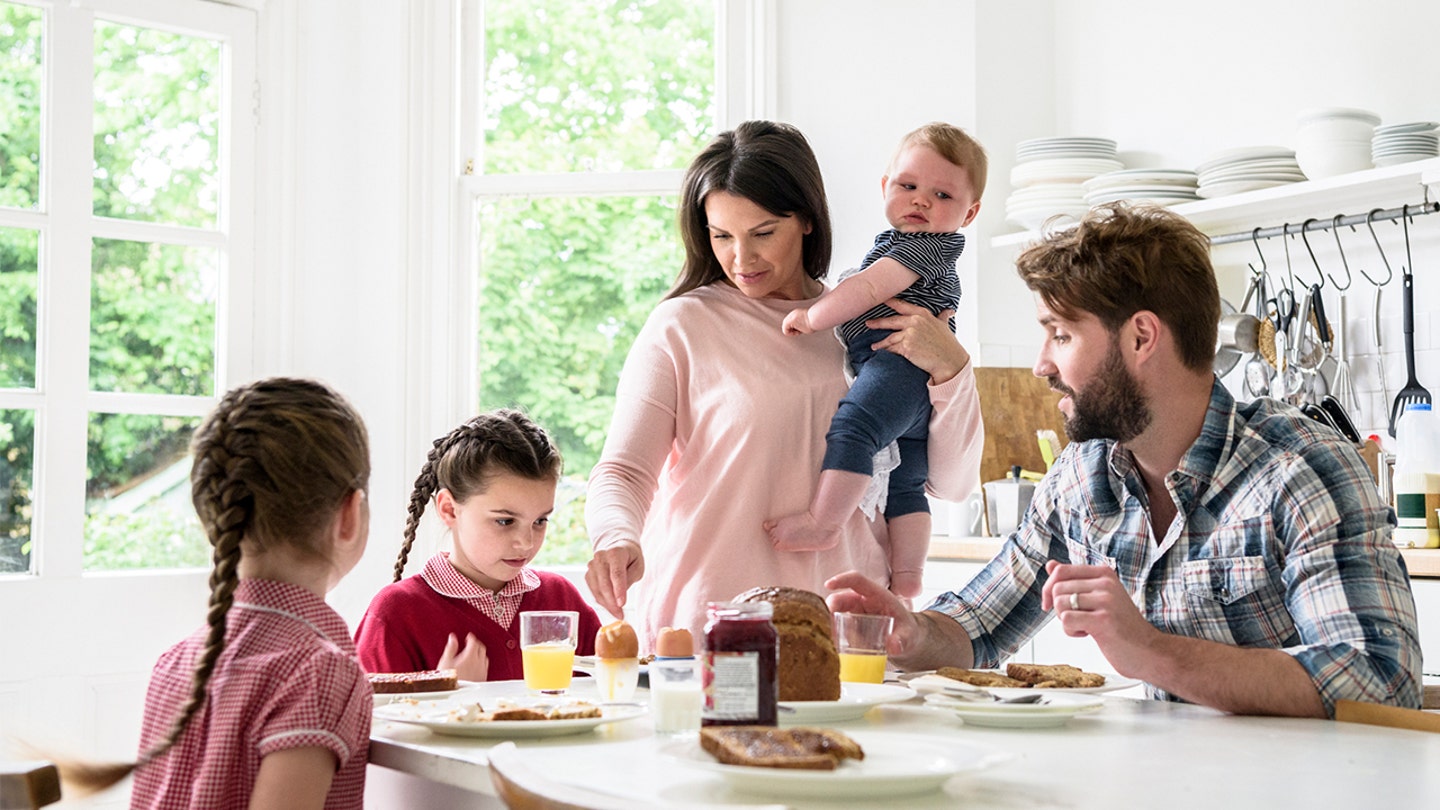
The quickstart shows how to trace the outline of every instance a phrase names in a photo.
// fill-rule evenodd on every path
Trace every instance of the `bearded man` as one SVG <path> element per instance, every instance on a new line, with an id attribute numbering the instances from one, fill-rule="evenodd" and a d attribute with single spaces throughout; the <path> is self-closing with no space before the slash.
<path id="1" fill-rule="evenodd" d="M 1031 507 L 999 553 L 970 583 L 915 614 L 873 582 L 851 571 L 830 580 L 832 609 L 894 615 L 891 658 L 904 669 L 999 666 L 1054 617 L 1069 636 L 1090 636 L 1118 674 L 1144 681 L 1151 697 L 1202 704 L 1232 713 L 1328 717 L 1340 698 L 1418 708 L 1422 692 L 1421 657 L 1415 607 L 1404 562 L 1390 539 L 1395 519 L 1354 445 L 1286 403 L 1266 398 L 1239 404 L 1211 371 L 1221 306 L 1206 235 L 1167 209 L 1121 205 L 1093 209 L 1075 228 L 1048 234 L 1017 258 L 1017 271 L 1033 293 L 1045 340 L 1033 371 L 1064 396 L 1059 404 L 1071 442 L 1036 488 Z"/>

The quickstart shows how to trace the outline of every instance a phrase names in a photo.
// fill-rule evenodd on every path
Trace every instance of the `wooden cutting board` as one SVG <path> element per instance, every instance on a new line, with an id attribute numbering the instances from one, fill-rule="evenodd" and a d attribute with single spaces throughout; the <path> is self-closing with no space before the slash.
<path id="1" fill-rule="evenodd" d="M 1050 390 L 1045 380 L 1034 376 L 1030 368 L 976 367 L 975 374 L 986 434 L 981 464 L 981 482 L 1005 478 L 1013 464 L 1021 465 L 1024 469 L 1044 473 L 1045 467 L 1036 432 L 1043 429 L 1054 429 L 1062 447 L 1068 442 L 1063 429 L 1063 417 L 1057 407 L 1061 395 Z"/>

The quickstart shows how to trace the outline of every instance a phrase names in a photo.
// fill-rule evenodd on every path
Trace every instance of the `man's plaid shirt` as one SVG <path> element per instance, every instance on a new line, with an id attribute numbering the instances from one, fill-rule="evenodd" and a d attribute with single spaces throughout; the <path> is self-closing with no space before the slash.
<path id="1" fill-rule="evenodd" d="M 1346 439 L 1289 406 L 1265 397 L 1240 406 L 1217 380 L 1200 435 L 1164 483 L 1178 509 L 1176 519 L 1159 543 L 1152 532 L 1145 489 L 1128 450 L 1108 439 L 1070 444 L 1036 489 L 1030 510 L 997 556 L 962 590 L 941 595 L 928 609 L 951 615 L 972 638 L 976 667 L 994 667 L 1010 656 L 1054 615 L 1040 608 L 1047 560 L 1112 567 L 1144 616 L 1162 631 L 1243 647 L 1279 648 L 1292 655 L 1309 672 L 1330 714 L 1339 698 L 1419 708 L 1421 701 L 1421 660 L 1416 611 L 1404 562 L 1391 540 L 1395 513 L 1380 499 L 1369 469 Z M 1152 697 L 1176 699 L 1150 686 Z"/>

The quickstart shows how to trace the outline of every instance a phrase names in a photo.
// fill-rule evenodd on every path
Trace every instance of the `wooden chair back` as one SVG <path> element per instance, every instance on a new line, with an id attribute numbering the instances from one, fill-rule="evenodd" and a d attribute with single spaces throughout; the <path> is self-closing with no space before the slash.
<path id="1" fill-rule="evenodd" d="M 57 767 L 51 763 L 39 761 L 0 762 L 0 810 L 33 810 L 59 801 L 61 797 L 59 773 Z"/>

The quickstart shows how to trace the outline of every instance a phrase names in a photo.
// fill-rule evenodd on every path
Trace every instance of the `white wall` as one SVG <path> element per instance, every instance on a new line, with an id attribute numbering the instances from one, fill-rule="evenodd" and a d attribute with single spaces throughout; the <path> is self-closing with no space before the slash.
<path id="1" fill-rule="evenodd" d="M 1002 142 L 983 115 L 979 136 L 996 151 L 1013 147 L 1014 140 L 1055 135 L 1088 135 L 1115 138 L 1126 166 L 1193 168 L 1209 155 L 1230 147 L 1293 143 L 1296 115 L 1304 109 L 1326 106 L 1352 106 L 1376 111 L 1385 123 L 1440 119 L 1440 73 L 1421 69 L 1415 55 L 1429 53 L 1440 25 L 1440 5 L 1419 0 L 1388 0 L 1363 4 L 1334 0 L 1220 0 L 1182 5 L 1131 0 L 1089 0 L 1053 4 L 1053 118 Z M 1353 350 L 1352 367 L 1363 405 L 1358 420 L 1366 433 L 1382 428 L 1396 393 L 1405 382 L 1398 279 L 1382 292 L 1381 353 L 1375 350 L 1372 288 L 1360 280 L 1349 294 L 1347 331 Z M 1440 215 L 1417 218 L 1411 232 L 1416 278 L 1416 343 L 1419 380 L 1440 394 Z M 1024 293 L 1007 268 L 1013 248 L 983 256 L 986 277 L 998 280 L 991 293 L 1007 305 L 983 309 L 982 362 L 987 365 L 1031 365 L 1040 333 L 1025 319 L 1017 330 L 1011 308 Z M 1254 261 L 1253 251 L 1237 247 L 1216 251 L 1224 296 L 1238 306 L 1243 295 L 1244 262 Z M 1368 234 L 1362 231 L 1341 234 L 1352 269 L 1364 268 L 1383 279 L 1383 271 Z M 1396 273 L 1405 256 L 1399 227 L 1384 222 L 1376 228 Z M 1333 237 L 1323 231 L 1309 240 L 1322 267 L 1340 274 Z M 988 196 L 993 211 L 1002 209 L 1009 182 L 997 177 Z M 1308 279 L 1314 275 L 1303 245 L 1292 239 L 1292 258 Z M 1284 261 L 1278 240 L 1261 243 L 1272 266 Z M 1361 204 L 1355 210 L 1318 210 L 1309 215 L 1326 220 L 1338 213 L 1363 213 L 1370 206 Z M 984 76 L 1007 88 L 1013 75 L 987 70 Z M 1379 363 L 1383 361 L 1390 398 L 1381 396 Z M 1334 320 L 1338 298 L 1328 297 Z M 1255 222 L 1254 226 L 1278 226 L 1281 222 Z M 1411 203 L 1422 200 L 1419 186 Z"/>

